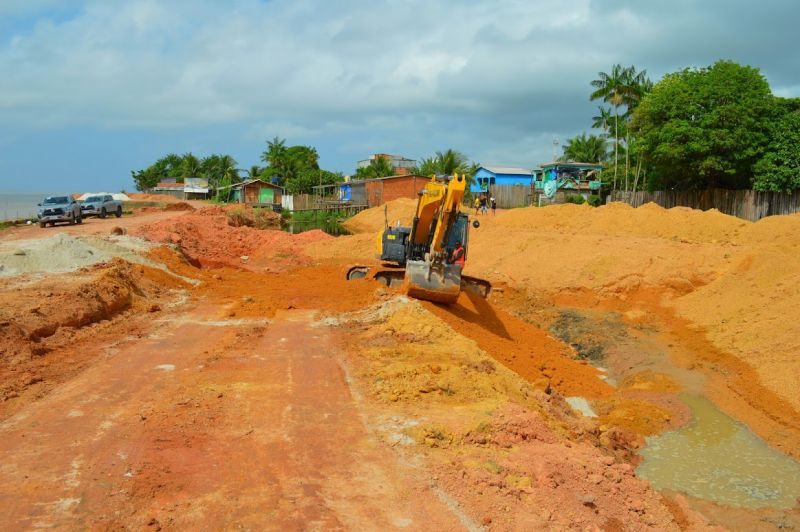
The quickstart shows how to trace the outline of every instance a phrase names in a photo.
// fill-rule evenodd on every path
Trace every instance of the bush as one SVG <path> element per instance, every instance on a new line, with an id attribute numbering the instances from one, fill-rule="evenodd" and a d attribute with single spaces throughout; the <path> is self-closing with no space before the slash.
<path id="1" fill-rule="evenodd" d="M 576 195 L 567 195 L 565 199 L 565 203 L 566 203 L 579 204 L 577 205 L 583 204 L 586 200 L 582 197 L 584 196 Z"/>
<path id="2" fill-rule="evenodd" d="M 594 207 L 598 207 L 602 204 L 602 200 L 601 196 L 597 195 L 590 195 L 587 201 L 588 204 Z"/>

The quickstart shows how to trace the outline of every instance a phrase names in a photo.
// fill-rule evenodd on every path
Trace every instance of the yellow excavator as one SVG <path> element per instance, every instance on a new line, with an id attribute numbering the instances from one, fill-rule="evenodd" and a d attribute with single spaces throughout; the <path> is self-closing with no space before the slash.
<path id="1" fill-rule="evenodd" d="M 462 265 L 452 263 L 452 253 L 458 241 L 464 248 L 463 259 L 467 258 L 468 246 L 469 216 L 459 211 L 466 187 L 466 175 L 456 174 L 452 176 L 433 176 L 420 193 L 412 227 L 390 226 L 387 221 L 383 232 L 378 235 L 377 247 L 382 261 L 395 263 L 396 267 L 376 270 L 367 266 L 353 266 L 347 271 L 348 280 L 370 278 L 378 280 L 389 286 L 401 286 L 410 297 L 442 303 L 455 303 L 462 289 L 467 289 L 484 297 L 488 296 L 491 286 L 489 281 L 462 275 Z M 480 224 L 476 219 L 472 226 L 478 228 Z"/>

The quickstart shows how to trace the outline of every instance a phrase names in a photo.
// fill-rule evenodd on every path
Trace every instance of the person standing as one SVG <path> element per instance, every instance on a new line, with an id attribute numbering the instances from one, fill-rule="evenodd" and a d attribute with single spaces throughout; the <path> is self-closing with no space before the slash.
<path id="1" fill-rule="evenodd" d="M 496 199 L 493 195 L 490 200 L 492 213 L 494 216 L 496 213 L 496 207 L 497 207 L 496 203 Z"/>
<path id="2" fill-rule="evenodd" d="M 487 212 L 487 198 L 485 194 L 480 195 L 480 210 L 482 214 L 486 214 Z"/>
<path id="3" fill-rule="evenodd" d="M 476 196 L 474 200 L 473 205 L 475 209 L 475 214 L 477 215 L 479 212 L 480 204 L 480 200 L 478 196 Z"/>

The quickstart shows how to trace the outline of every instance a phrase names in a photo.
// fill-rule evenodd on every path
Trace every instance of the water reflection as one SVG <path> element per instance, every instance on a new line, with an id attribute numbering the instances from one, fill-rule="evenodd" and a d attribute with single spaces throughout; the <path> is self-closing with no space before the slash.
<path id="1" fill-rule="evenodd" d="M 310 221 L 298 222 L 285 222 L 281 228 L 282 230 L 292 234 L 296 234 L 315 229 L 319 229 L 332 236 L 339 236 L 351 234 L 345 227 L 337 223 L 327 223 L 320 221 Z"/>

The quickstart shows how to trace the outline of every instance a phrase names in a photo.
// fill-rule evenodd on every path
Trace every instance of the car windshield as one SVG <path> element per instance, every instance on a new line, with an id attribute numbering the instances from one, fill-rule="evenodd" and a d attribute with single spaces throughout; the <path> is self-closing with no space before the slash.
<path id="1" fill-rule="evenodd" d="M 103 197 L 99 196 L 91 196 L 82 201 L 87 202 L 98 202 L 103 201 Z"/>
<path id="2" fill-rule="evenodd" d="M 65 204 L 69 203 L 69 198 L 65 196 L 60 196 L 56 197 L 47 197 L 43 202 L 43 204 L 49 205 L 54 204 Z"/>

